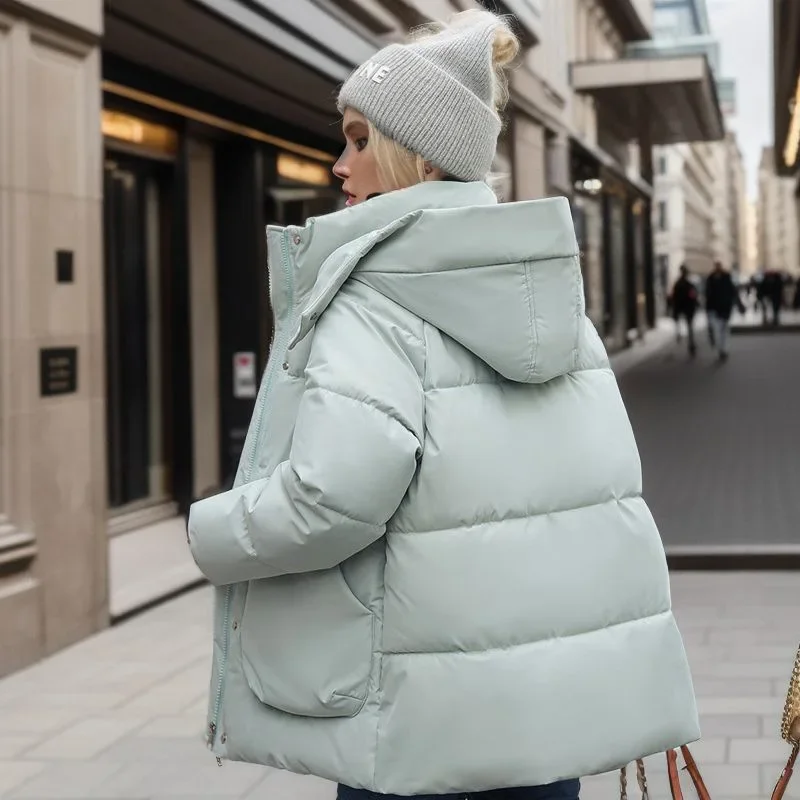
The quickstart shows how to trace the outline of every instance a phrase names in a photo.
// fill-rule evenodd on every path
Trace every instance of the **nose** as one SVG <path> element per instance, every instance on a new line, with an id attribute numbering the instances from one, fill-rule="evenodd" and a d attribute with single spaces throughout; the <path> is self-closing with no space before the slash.
<path id="1" fill-rule="evenodd" d="M 350 176 L 350 167 L 348 166 L 346 158 L 347 154 L 345 150 L 334 165 L 332 169 L 333 174 L 339 179 L 344 180 Z"/>

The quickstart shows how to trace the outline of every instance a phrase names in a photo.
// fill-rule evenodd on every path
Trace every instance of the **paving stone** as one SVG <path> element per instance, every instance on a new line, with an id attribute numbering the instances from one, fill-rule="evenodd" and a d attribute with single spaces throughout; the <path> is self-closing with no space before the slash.
<path id="1" fill-rule="evenodd" d="M 700 697 L 698 699 L 698 709 L 701 714 L 717 715 L 732 714 L 738 715 L 751 714 L 768 714 L 775 713 L 782 704 L 776 697 L 744 697 L 740 696 L 726 697 Z"/>
<path id="2" fill-rule="evenodd" d="M 52 692 L 44 691 L 40 688 L 29 697 L 20 697 L 6 706 L 6 712 L 13 714 L 17 709 L 49 711 L 53 709 L 77 709 L 86 712 L 111 709 L 125 701 L 127 695 L 120 693 L 110 693 L 103 691 L 103 687 L 97 687 L 97 691 L 90 691 Z"/>
<path id="3" fill-rule="evenodd" d="M 692 755 L 699 764 L 723 764 L 730 760 L 728 756 L 729 743 L 727 738 L 721 737 L 712 738 L 706 734 L 702 740 L 690 745 Z"/>
<path id="4" fill-rule="evenodd" d="M 88 798 L 113 797 L 98 791 L 98 786 L 121 768 L 119 764 L 95 760 L 83 762 L 54 764 L 46 766 L 36 777 L 24 783 L 7 795 L 8 800 L 19 800 L 33 798 L 51 800 L 84 800 Z M 134 794 L 130 794 L 126 797 L 139 797 Z"/>
<path id="5" fill-rule="evenodd" d="M 79 708 L 68 709 L 25 708 L 20 706 L 13 711 L 3 711 L 1 724 L 4 735 L 15 734 L 38 734 L 58 731 L 86 716 Z"/>
<path id="6" fill-rule="evenodd" d="M 781 729 L 782 719 L 782 714 L 776 714 L 765 715 L 761 717 L 761 730 L 760 735 L 764 737 L 778 736 Z"/>
<path id="7" fill-rule="evenodd" d="M 761 778 L 761 788 L 762 796 L 768 798 L 771 794 L 780 776 L 782 770 L 785 763 L 785 759 L 779 764 L 761 766 L 760 770 Z M 785 796 L 788 800 L 800 800 L 800 781 L 796 769 L 794 778 L 790 783 Z"/>
<path id="8" fill-rule="evenodd" d="M 761 725 L 762 717 L 755 715 L 745 715 L 725 714 L 723 715 L 702 715 L 700 720 L 703 737 L 757 738 L 764 732 Z"/>
<path id="9" fill-rule="evenodd" d="M 273 770 L 245 795 L 243 800 L 335 800 L 336 794 L 336 785 L 318 778 L 309 776 L 300 776 L 289 773 Z"/>
<path id="10" fill-rule="evenodd" d="M 731 741 L 729 759 L 731 763 L 780 764 L 785 763 L 790 751 L 789 745 L 780 739 L 776 734 L 769 738 L 747 739 L 735 739 Z"/>
<path id="11" fill-rule="evenodd" d="M 10 759 L 25 752 L 37 744 L 41 736 L 29 733 L 27 734 L 16 734 L 4 734 L 0 735 L 0 759 Z M 2 724 L 2 716 L 0 713 L 0 724 Z"/>
<path id="12" fill-rule="evenodd" d="M 142 724 L 141 720 L 121 718 L 89 718 L 79 722 L 57 735 L 44 741 L 38 746 L 29 751 L 28 756 L 34 758 L 56 760 L 88 760 L 98 755 Z"/>
<path id="13" fill-rule="evenodd" d="M 152 763 L 144 761 L 126 765 L 98 787 L 98 793 L 103 792 L 110 797 L 120 796 L 149 797 L 157 794 L 164 797 L 201 797 L 225 795 L 241 796 L 258 784 L 264 777 L 264 767 L 249 764 L 227 763 L 220 769 L 212 758 L 202 764 L 194 764 L 190 770 L 182 762 L 161 761 Z"/>
<path id="14" fill-rule="evenodd" d="M 727 697 L 733 696 L 764 697 L 774 695 L 772 682 L 768 680 L 748 680 L 720 677 L 702 677 L 708 674 L 719 674 L 712 669 L 705 671 L 697 669 L 697 662 L 693 660 L 693 680 L 695 691 L 699 696 L 710 697 L 720 696 Z"/>
<path id="15" fill-rule="evenodd" d="M 780 646 L 786 646 L 790 651 L 793 646 L 796 652 L 798 641 L 798 631 L 752 626 L 754 627 L 720 628 L 709 629 L 707 640 L 709 644 L 757 645 Z"/>
<path id="16" fill-rule="evenodd" d="M 758 796 L 761 790 L 759 767 L 755 765 L 727 764 L 712 764 L 710 765 L 700 765 L 702 776 L 712 798 L 720 796 L 739 797 Z M 691 787 L 691 781 L 686 781 L 686 795 L 694 791 Z"/>
<path id="17" fill-rule="evenodd" d="M 190 712 L 182 715 L 156 717 L 138 731 L 137 736 L 150 739 L 173 738 L 184 738 L 188 737 L 196 741 L 205 732 L 205 701 L 202 712 L 197 708 Z"/>
<path id="18" fill-rule="evenodd" d="M 215 758 L 206 747 L 201 731 L 192 729 L 185 731 L 187 735 L 179 737 L 159 737 L 131 736 L 123 738 L 111 746 L 104 754 L 105 759 L 123 763 L 152 763 L 169 762 L 183 765 L 187 769 L 212 765 L 216 766 Z"/>
<path id="19" fill-rule="evenodd" d="M 767 680 L 780 678 L 788 682 L 795 653 L 788 653 L 786 661 L 769 661 L 748 663 L 731 661 L 722 663 L 699 662 L 693 666 L 693 674 L 726 678 L 764 679 L 767 686 L 765 694 L 772 694 L 772 687 Z"/>
<path id="20" fill-rule="evenodd" d="M 45 765 L 41 763 L 30 761 L 12 761 L 0 760 L 0 797 L 4 797 L 13 789 L 29 780 L 43 769 Z"/>

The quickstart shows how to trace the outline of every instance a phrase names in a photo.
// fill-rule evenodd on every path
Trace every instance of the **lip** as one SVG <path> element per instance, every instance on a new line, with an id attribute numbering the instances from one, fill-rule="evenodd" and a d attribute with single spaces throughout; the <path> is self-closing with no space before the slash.
<path id="1" fill-rule="evenodd" d="M 346 201 L 345 206 L 349 206 L 353 205 L 356 200 L 356 196 L 345 189 L 341 189 L 346 196 Z"/>

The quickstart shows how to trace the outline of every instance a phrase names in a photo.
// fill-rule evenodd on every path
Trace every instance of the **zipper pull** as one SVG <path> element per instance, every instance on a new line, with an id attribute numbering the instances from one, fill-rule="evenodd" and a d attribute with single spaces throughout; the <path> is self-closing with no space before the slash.
<path id="1" fill-rule="evenodd" d="M 216 733 L 217 728 L 215 723 L 211 722 L 209 725 L 209 732 L 207 738 L 207 743 L 208 749 L 213 751 L 213 747 L 215 739 Z M 216 756 L 216 762 L 218 767 L 222 767 L 223 763 L 221 757 Z"/>
<path id="2" fill-rule="evenodd" d="M 216 732 L 216 724 L 213 722 L 209 722 L 208 734 L 206 738 L 207 746 L 209 750 L 213 750 L 213 748 Z"/>

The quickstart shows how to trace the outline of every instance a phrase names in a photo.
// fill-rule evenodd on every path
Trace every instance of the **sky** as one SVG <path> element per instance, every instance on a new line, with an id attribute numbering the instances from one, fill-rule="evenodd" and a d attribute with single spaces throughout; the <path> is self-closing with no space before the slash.
<path id="1" fill-rule="evenodd" d="M 729 121 L 730 128 L 736 132 L 744 156 L 747 169 L 749 194 L 755 199 L 757 188 L 757 172 L 763 146 L 772 144 L 773 128 L 771 3 L 767 0 L 707 0 L 712 32 L 720 39 L 723 77 L 736 79 L 737 85 L 737 115 Z"/>

